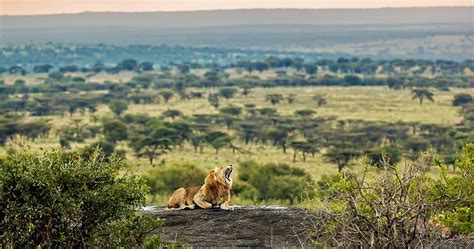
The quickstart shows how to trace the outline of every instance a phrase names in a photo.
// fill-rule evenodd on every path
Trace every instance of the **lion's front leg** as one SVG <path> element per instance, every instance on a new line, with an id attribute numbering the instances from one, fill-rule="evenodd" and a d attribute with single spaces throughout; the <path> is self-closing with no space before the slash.
<path id="1" fill-rule="evenodd" d="M 232 208 L 230 208 L 229 202 L 228 200 L 224 202 L 220 205 L 221 210 L 222 209 L 227 210 L 232 210 Z"/>
<path id="2" fill-rule="evenodd" d="M 201 208 L 206 209 L 210 209 L 212 208 L 212 204 L 203 200 L 201 195 L 198 192 L 198 195 L 197 193 L 193 199 L 193 202 L 198 206 Z"/>

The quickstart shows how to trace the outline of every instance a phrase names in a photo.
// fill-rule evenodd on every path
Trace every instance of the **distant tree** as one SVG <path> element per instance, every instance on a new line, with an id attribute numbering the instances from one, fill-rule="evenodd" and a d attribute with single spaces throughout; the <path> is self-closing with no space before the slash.
<path id="1" fill-rule="evenodd" d="M 187 98 L 186 89 L 186 83 L 182 80 L 177 80 L 173 85 L 174 90 L 178 93 L 181 99 L 183 99 Z"/>
<path id="2" fill-rule="evenodd" d="M 303 67 L 304 60 L 301 58 L 297 58 L 293 59 L 293 61 L 292 65 L 296 70 L 297 72 L 301 71 L 301 70 Z"/>
<path id="3" fill-rule="evenodd" d="M 286 97 L 288 104 L 292 104 L 294 103 L 296 99 L 296 95 L 294 94 L 290 94 Z"/>
<path id="4" fill-rule="evenodd" d="M 288 136 L 288 131 L 284 129 L 280 128 L 271 128 L 265 132 L 265 136 L 271 139 L 273 147 L 274 146 L 280 146 L 282 149 L 283 153 L 286 153 L 287 144 Z"/>
<path id="5" fill-rule="evenodd" d="M 420 105 L 423 104 L 423 100 L 426 99 L 430 100 L 430 101 L 434 102 L 433 93 L 426 89 L 413 89 L 412 92 L 412 99 L 418 99 L 420 103 Z"/>
<path id="6" fill-rule="evenodd" d="M 169 103 L 168 102 L 174 95 L 175 94 L 171 91 L 167 90 L 163 90 L 158 93 L 163 97 L 163 98 L 165 102 L 165 103 Z"/>
<path id="7" fill-rule="evenodd" d="M 473 102 L 473 98 L 470 94 L 464 93 L 460 93 L 455 95 L 454 94 L 454 98 L 452 102 L 453 106 L 460 106 L 471 103 Z"/>
<path id="8" fill-rule="evenodd" d="M 16 66 L 11 66 L 8 70 L 9 73 L 12 74 L 19 74 L 24 76 L 26 74 L 26 70 L 19 66 L 15 65 Z"/>
<path id="9" fill-rule="evenodd" d="M 172 146 L 176 145 L 182 142 L 182 141 L 178 133 L 175 129 L 163 127 L 160 127 L 155 129 L 149 134 L 145 136 L 140 136 L 131 140 L 131 146 L 134 150 L 137 157 L 143 157 L 148 158 L 150 165 L 152 165 L 154 160 L 158 157 L 171 151 L 172 151 Z"/>
<path id="10" fill-rule="evenodd" d="M 362 81 L 359 76 L 353 75 L 346 75 L 344 78 L 344 80 L 347 84 L 351 86 L 355 86 L 362 85 Z"/>
<path id="11" fill-rule="evenodd" d="M 14 81 L 14 86 L 18 88 L 24 87 L 26 84 L 26 82 L 22 79 L 18 79 Z"/>
<path id="12" fill-rule="evenodd" d="M 258 112 L 261 114 L 259 115 L 268 116 L 274 115 L 278 112 L 277 111 L 275 108 L 271 108 L 267 107 L 266 108 L 262 108 L 258 109 Z"/>
<path id="13" fill-rule="evenodd" d="M 317 112 L 313 111 L 315 110 L 309 109 L 300 109 L 295 111 L 295 115 L 302 117 L 310 117 Z"/>
<path id="14" fill-rule="evenodd" d="M 163 117 L 169 117 L 173 119 L 177 118 L 175 117 L 180 117 L 184 115 L 181 111 L 174 109 L 170 109 L 165 111 L 161 114 Z"/>
<path id="15" fill-rule="evenodd" d="M 75 65 L 66 65 L 68 66 L 63 66 L 59 68 L 59 71 L 62 73 L 73 72 L 77 72 L 79 71 L 79 67 Z"/>
<path id="16" fill-rule="evenodd" d="M 391 89 L 396 89 L 394 90 L 400 89 L 404 87 L 404 83 L 402 79 L 400 78 L 396 78 L 390 77 L 386 79 L 387 86 Z"/>
<path id="17" fill-rule="evenodd" d="M 48 73 L 53 67 L 54 66 L 47 64 L 43 64 L 45 65 L 38 65 L 34 66 L 33 71 L 36 73 Z"/>
<path id="18" fill-rule="evenodd" d="M 117 64 L 117 68 L 120 70 L 131 71 L 133 71 L 137 69 L 138 63 L 136 60 L 132 59 L 126 59 Z"/>
<path id="19" fill-rule="evenodd" d="M 315 95 L 314 97 L 313 95 L 313 100 L 315 101 L 319 108 L 320 107 L 323 105 L 326 105 L 327 103 L 327 101 L 325 97 L 321 95 Z"/>
<path id="20" fill-rule="evenodd" d="M 315 75 L 317 72 L 317 66 L 316 66 L 312 64 L 305 64 L 304 66 L 305 72 L 309 75 Z"/>
<path id="21" fill-rule="evenodd" d="M 242 113 L 242 109 L 241 107 L 233 106 L 227 106 L 229 107 L 224 107 L 219 110 L 220 113 L 229 115 L 236 116 L 240 115 Z"/>
<path id="22" fill-rule="evenodd" d="M 389 146 L 391 147 L 386 147 L 379 149 L 375 149 L 371 150 L 366 153 L 367 157 L 371 164 L 381 168 L 385 165 L 390 165 L 395 166 L 399 163 L 401 159 L 401 155 L 398 149 L 395 147 Z"/>
<path id="23" fill-rule="evenodd" d="M 128 133 L 126 125 L 122 121 L 115 119 L 111 120 L 108 120 L 104 122 L 103 127 L 104 137 L 105 135 L 106 140 L 111 142 L 115 144 L 118 141 L 124 140 L 128 138 Z"/>
<path id="24" fill-rule="evenodd" d="M 217 109 L 219 106 L 219 96 L 220 95 L 216 94 L 209 93 L 208 97 L 208 101 L 210 104 L 212 106 Z"/>
<path id="25" fill-rule="evenodd" d="M 205 77 L 206 81 L 206 87 L 214 87 L 218 86 L 220 81 L 221 81 L 221 78 L 218 71 L 214 70 L 209 70 L 211 71 L 207 71 L 203 76 Z"/>
<path id="26" fill-rule="evenodd" d="M 191 68 L 190 67 L 188 64 L 179 64 L 176 66 L 179 72 L 183 74 L 185 74 L 189 73 Z"/>
<path id="27" fill-rule="evenodd" d="M 91 71 L 95 73 L 99 73 L 105 70 L 106 69 L 104 64 L 100 62 L 96 62 L 92 65 L 91 70 Z"/>
<path id="28" fill-rule="evenodd" d="M 118 116 L 120 116 L 122 113 L 128 109 L 128 103 L 127 101 L 119 100 L 112 100 L 108 105 L 108 106 L 113 113 Z"/>
<path id="29" fill-rule="evenodd" d="M 234 96 L 238 91 L 238 89 L 233 87 L 224 87 L 219 90 L 219 95 L 223 97 L 227 100 L 234 97 Z"/>
<path id="30" fill-rule="evenodd" d="M 324 155 L 324 156 L 329 162 L 337 164 L 338 168 L 338 171 L 341 172 L 344 167 L 348 166 L 351 160 L 359 156 L 360 154 L 359 152 L 355 151 L 352 149 L 348 149 L 332 148 L 327 151 Z"/>
<path id="31" fill-rule="evenodd" d="M 227 146 L 230 146 L 232 139 L 227 133 L 216 131 L 217 132 L 212 132 L 206 135 L 206 140 L 215 150 L 217 155 L 220 149 Z"/>
<path id="32" fill-rule="evenodd" d="M 267 63 L 263 62 L 256 62 L 255 65 L 255 69 L 261 73 L 266 70 L 268 70 L 269 66 Z"/>
<path id="33" fill-rule="evenodd" d="M 273 105 L 275 105 L 279 103 L 284 99 L 283 95 L 279 94 L 269 94 L 266 96 L 266 100 L 270 102 Z"/>
<path id="34" fill-rule="evenodd" d="M 242 87 L 242 95 L 246 97 L 251 93 L 252 86 L 251 86 L 248 84 L 243 84 Z"/>
<path id="35" fill-rule="evenodd" d="M 241 139 L 243 140 L 245 144 L 247 144 L 253 141 L 256 136 L 257 136 L 258 132 L 257 126 L 254 123 L 250 122 L 244 122 L 240 123 L 240 129 L 239 127 L 240 135 Z"/>
<path id="36" fill-rule="evenodd" d="M 296 159 L 297 155 L 301 152 L 303 158 L 303 162 L 305 162 L 308 154 L 313 154 L 317 151 L 316 150 L 315 146 L 310 143 L 306 141 L 291 141 L 289 145 L 294 151 L 293 158 L 293 162 L 296 162 Z"/>
<path id="37" fill-rule="evenodd" d="M 154 66 L 152 62 L 143 62 L 139 64 L 137 68 L 140 71 L 152 71 L 154 70 Z"/>

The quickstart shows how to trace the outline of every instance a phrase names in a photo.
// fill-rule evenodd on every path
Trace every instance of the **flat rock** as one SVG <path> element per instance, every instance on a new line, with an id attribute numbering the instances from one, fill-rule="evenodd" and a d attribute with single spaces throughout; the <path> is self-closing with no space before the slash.
<path id="1" fill-rule="evenodd" d="M 196 247 L 284 247 L 295 246 L 299 247 L 307 245 L 308 231 L 310 224 L 308 217 L 310 213 L 306 210 L 302 209 L 277 206 L 232 206 L 233 210 L 208 209 L 182 210 L 167 210 L 163 207 L 156 207 L 152 206 L 143 208 L 142 212 L 156 215 L 165 220 L 165 225 L 154 232 L 161 233 L 166 244 L 175 243 L 183 243 Z"/>

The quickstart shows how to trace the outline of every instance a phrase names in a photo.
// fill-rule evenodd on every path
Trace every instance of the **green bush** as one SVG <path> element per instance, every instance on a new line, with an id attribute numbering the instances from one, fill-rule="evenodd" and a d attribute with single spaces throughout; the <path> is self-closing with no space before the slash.
<path id="1" fill-rule="evenodd" d="M 263 165 L 250 161 L 240 163 L 239 172 L 239 180 L 242 181 L 239 191 L 238 196 L 243 198 L 262 201 L 271 200 L 287 200 L 292 205 L 295 201 L 306 198 L 312 195 L 312 179 L 308 173 L 301 169 L 295 168 L 285 164 L 275 164 L 271 163 Z"/>
<path id="2" fill-rule="evenodd" d="M 474 233 L 474 143 L 471 143 L 464 146 L 461 156 L 455 163 L 458 169 L 458 170 L 454 176 L 447 176 L 447 168 L 443 166 L 441 177 L 435 184 L 434 198 L 445 200 L 445 201 L 440 214 L 436 218 L 445 225 L 449 227 L 458 233 L 466 235 Z"/>
<path id="3" fill-rule="evenodd" d="M 77 154 L 67 154 L 60 150 L 49 151 L 36 153 L 24 152 L 16 153 L 0 160 L 0 228 L 0 244 L 15 247 L 81 247 L 104 246 L 133 246 L 141 244 L 149 232 L 161 224 L 160 220 L 151 217 L 138 215 L 136 209 L 144 205 L 147 188 L 144 180 L 134 175 L 121 172 L 123 162 L 113 156 L 106 162 L 102 153 L 97 151 L 86 159 Z"/>
<path id="4" fill-rule="evenodd" d="M 180 164 L 176 165 L 168 165 L 164 167 L 160 168 L 156 168 L 150 171 L 145 178 L 146 178 L 148 186 L 150 187 L 152 194 L 168 194 L 173 192 L 177 189 L 181 187 L 185 187 L 200 186 L 204 184 L 204 179 L 207 175 L 207 172 L 201 169 L 194 165 L 186 164 Z"/>

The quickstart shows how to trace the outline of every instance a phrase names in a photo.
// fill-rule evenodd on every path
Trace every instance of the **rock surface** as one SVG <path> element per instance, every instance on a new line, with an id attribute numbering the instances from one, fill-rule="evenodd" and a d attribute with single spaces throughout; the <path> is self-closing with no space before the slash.
<path id="1" fill-rule="evenodd" d="M 143 212 L 156 215 L 165 220 L 165 226 L 155 231 L 162 234 L 166 244 L 175 243 L 183 243 L 196 247 L 282 247 L 295 246 L 300 247 L 308 244 L 308 228 L 310 227 L 309 214 L 305 209 L 290 208 L 275 206 L 256 207 L 246 206 L 233 206 L 233 210 L 229 211 L 217 209 L 206 210 L 202 209 L 188 210 L 167 210 L 162 207 L 147 207 L 143 209 Z"/>

